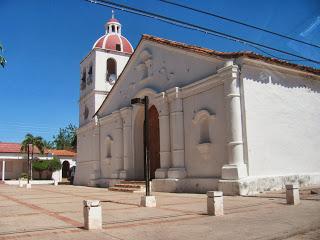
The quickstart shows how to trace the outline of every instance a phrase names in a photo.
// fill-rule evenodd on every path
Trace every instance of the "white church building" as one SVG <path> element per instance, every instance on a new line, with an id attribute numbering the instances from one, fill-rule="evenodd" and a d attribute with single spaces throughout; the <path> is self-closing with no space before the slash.
<path id="1" fill-rule="evenodd" d="M 106 33 L 98 39 L 89 53 L 81 62 L 80 107 L 76 174 L 74 183 L 80 185 L 110 187 L 122 180 L 142 180 L 144 176 L 143 163 L 143 129 L 144 111 L 143 106 L 131 105 L 131 98 L 148 96 L 150 100 L 149 111 L 150 119 L 149 132 L 152 190 L 168 192 L 195 192 L 202 193 L 208 190 L 222 190 L 226 195 L 233 194 L 245 195 L 282 188 L 286 182 L 299 182 L 301 186 L 308 186 L 320 183 L 320 70 L 266 57 L 250 52 L 238 52 L 226 53 L 188 45 L 144 34 L 135 50 L 121 32 L 121 24 L 113 17 L 106 24 Z"/>

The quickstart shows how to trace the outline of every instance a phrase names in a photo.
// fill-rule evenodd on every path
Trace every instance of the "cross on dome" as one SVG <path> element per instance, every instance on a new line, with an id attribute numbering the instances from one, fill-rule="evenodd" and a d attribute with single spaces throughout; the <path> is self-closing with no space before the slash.
<path id="1" fill-rule="evenodd" d="M 98 39 L 94 45 L 93 48 L 100 48 L 108 50 L 113 50 L 117 51 L 131 54 L 133 52 L 133 48 L 129 41 L 123 36 L 122 37 L 121 29 L 121 25 L 118 19 L 115 18 L 115 13 L 113 9 L 112 11 L 111 18 L 109 19 L 105 25 L 105 35 Z"/>

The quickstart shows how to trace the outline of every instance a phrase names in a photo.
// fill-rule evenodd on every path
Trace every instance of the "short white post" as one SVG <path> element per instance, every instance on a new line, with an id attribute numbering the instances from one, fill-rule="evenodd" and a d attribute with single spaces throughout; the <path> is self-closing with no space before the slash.
<path id="1" fill-rule="evenodd" d="M 84 228 L 88 230 L 98 230 L 102 229 L 102 211 L 101 207 L 100 200 L 84 200 L 83 202 L 84 208 L 83 206 L 84 222 Z"/>
<path id="2" fill-rule="evenodd" d="M 26 184 L 26 187 L 27 189 L 31 189 L 31 182 L 30 182 Z"/>
<path id="3" fill-rule="evenodd" d="M 2 164 L 2 181 L 6 180 L 5 179 L 5 162 L 3 159 Z"/>
<path id="4" fill-rule="evenodd" d="M 285 185 L 286 189 L 286 198 L 287 204 L 296 205 L 300 203 L 299 190 L 299 185 L 297 184 L 287 184 Z"/>
<path id="5" fill-rule="evenodd" d="M 23 180 L 21 179 L 19 179 L 19 187 L 22 188 L 24 184 L 23 185 Z"/>
<path id="6" fill-rule="evenodd" d="M 219 191 L 208 191 L 207 194 L 207 211 L 208 215 L 219 216 L 220 216 L 224 215 L 223 202 L 223 192 Z"/>
<path id="7" fill-rule="evenodd" d="M 58 186 L 58 180 L 54 179 L 54 186 Z"/>
<path id="8" fill-rule="evenodd" d="M 140 206 L 145 207 L 156 207 L 156 197 L 154 196 L 141 196 Z"/>

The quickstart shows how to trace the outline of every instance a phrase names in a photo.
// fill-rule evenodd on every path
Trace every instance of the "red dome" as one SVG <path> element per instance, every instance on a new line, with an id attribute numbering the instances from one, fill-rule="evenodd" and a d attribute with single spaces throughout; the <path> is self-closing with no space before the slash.
<path id="1" fill-rule="evenodd" d="M 124 37 L 118 34 L 109 34 L 101 37 L 96 41 L 93 47 L 93 49 L 95 48 L 99 48 L 109 50 L 117 51 L 131 54 L 132 52 L 133 54 L 133 48 L 129 41 Z"/>
<path id="2" fill-rule="evenodd" d="M 109 19 L 107 23 L 109 23 L 114 22 L 119 23 L 119 22 L 116 18 L 113 18 Z"/>

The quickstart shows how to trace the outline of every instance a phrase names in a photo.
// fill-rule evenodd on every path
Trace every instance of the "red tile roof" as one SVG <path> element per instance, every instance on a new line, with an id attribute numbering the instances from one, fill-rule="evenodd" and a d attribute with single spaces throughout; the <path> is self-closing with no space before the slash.
<path id="1" fill-rule="evenodd" d="M 3 153 L 19 153 L 21 148 L 21 144 L 17 143 L 10 143 L 0 142 L 0 152 Z"/>
<path id="2" fill-rule="evenodd" d="M 21 144 L 19 143 L 1 142 L 0 143 L 0 153 L 21 153 Z M 50 153 L 56 156 L 74 156 L 77 154 L 73 151 L 69 150 L 61 150 L 49 149 L 45 149 L 44 153 L 46 154 Z M 34 153 L 39 153 L 39 151 L 35 146 Z"/>
<path id="3" fill-rule="evenodd" d="M 71 150 L 62 150 L 50 149 L 46 149 L 45 152 L 47 153 L 51 153 L 52 155 L 59 156 L 72 156 L 70 157 L 76 156 L 76 152 L 75 152 Z"/>

